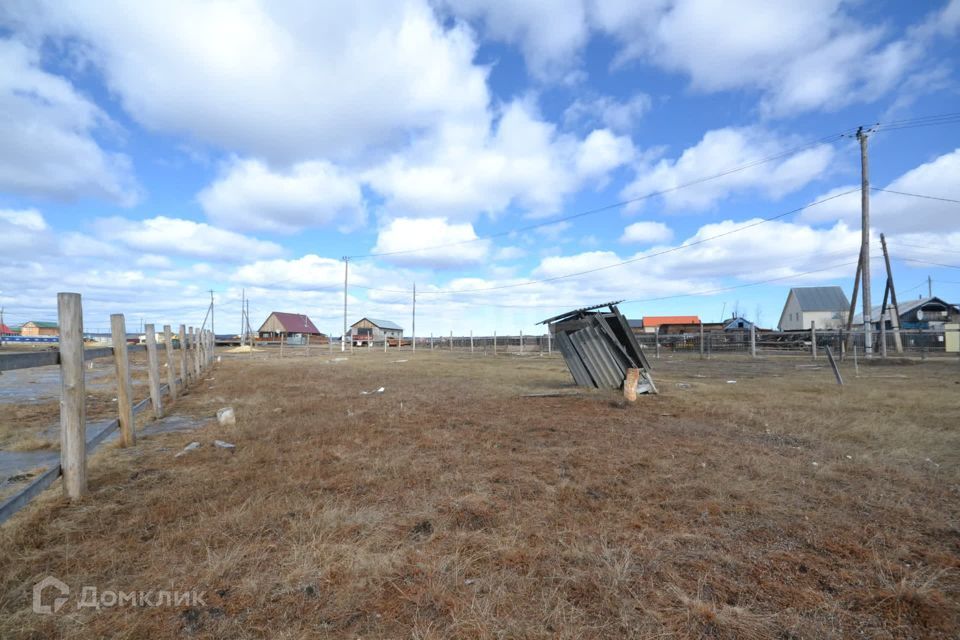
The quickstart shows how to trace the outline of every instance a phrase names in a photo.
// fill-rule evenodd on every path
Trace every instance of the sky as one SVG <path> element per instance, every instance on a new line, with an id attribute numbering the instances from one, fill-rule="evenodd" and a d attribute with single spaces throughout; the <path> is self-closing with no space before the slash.
<path id="1" fill-rule="evenodd" d="M 411 333 L 413 286 L 417 287 L 416 335 L 543 333 L 539 320 L 575 308 L 619 299 L 627 316 L 690 314 L 715 322 L 734 313 L 775 328 L 790 286 L 837 285 L 851 293 L 860 241 L 860 152 L 856 127 L 867 129 L 871 186 L 873 299 L 880 301 L 885 281 L 878 234 L 888 238 L 898 298 L 926 295 L 930 277 L 934 295 L 960 302 L 960 117 L 960 99 L 960 0 L 921 3 L 766 0 L 591 0 L 500 2 L 477 0 L 150 2 L 7 0 L 0 7 L 0 297 L 7 324 L 56 319 L 56 292 L 82 293 L 86 330 L 108 330 L 110 313 L 125 313 L 129 328 L 144 323 L 200 325 L 213 292 L 217 334 L 240 331 L 242 295 L 248 297 L 254 330 L 272 310 L 307 313 L 322 332 L 339 335 L 343 327 L 345 258 L 349 257 L 348 322 L 368 316 L 395 321 Z"/>

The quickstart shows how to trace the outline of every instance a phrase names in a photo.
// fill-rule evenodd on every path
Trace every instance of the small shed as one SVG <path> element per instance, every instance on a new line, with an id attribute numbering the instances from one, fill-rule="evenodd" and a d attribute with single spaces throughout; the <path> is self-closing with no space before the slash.
<path id="1" fill-rule="evenodd" d="M 59 336 L 59 329 L 57 323 L 53 322 L 33 321 L 28 321 L 21 326 L 21 336 Z"/>
<path id="2" fill-rule="evenodd" d="M 404 329 L 396 323 L 387 320 L 365 317 L 351 325 L 349 333 L 351 340 L 356 344 L 367 344 L 384 340 L 398 340 L 402 339 Z"/>
<path id="3" fill-rule="evenodd" d="M 650 367 L 628 322 L 617 308 L 617 301 L 579 309 L 544 320 L 539 324 L 546 324 L 560 351 L 576 384 L 580 386 L 615 389 L 626 384 L 628 369 L 638 369 L 641 377 L 653 392 L 657 392 L 649 373 Z"/>
<path id="4" fill-rule="evenodd" d="M 307 340 L 312 336 L 323 336 L 307 315 L 283 312 L 272 312 L 258 330 L 259 339 L 268 340 L 284 339 L 288 341 Z"/>

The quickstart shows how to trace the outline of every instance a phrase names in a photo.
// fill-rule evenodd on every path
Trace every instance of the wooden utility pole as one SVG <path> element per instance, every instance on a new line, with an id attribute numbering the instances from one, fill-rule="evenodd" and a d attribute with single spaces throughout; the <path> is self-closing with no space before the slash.
<path id="1" fill-rule="evenodd" d="M 932 279 L 928 274 L 928 297 L 930 298 L 934 297 L 932 295 Z"/>
<path id="2" fill-rule="evenodd" d="M 343 259 L 345 268 L 344 283 L 344 304 L 343 327 L 343 332 L 341 338 L 341 351 L 344 352 L 346 348 L 345 343 L 347 332 L 347 310 L 348 288 L 349 257 L 344 255 Z"/>
<path id="3" fill-rule="evenodd" d="M 412 351 L 416 351 L 416 284 L 414 281 L 413 285 L 412 296 L 412 330 L 411 343 Z"/>
<path id="4" fill-rule="evenodd" d="M 868 359 L 872 354 L 872 311 L 870 265 L 870 206 L 869 193 L 870 189 L 869 176 L 868 145 L 868 132 L 859 127 L 856 135 L 860 143 L 861 159 L 861 244 L 862 299 L 865 343 L 865 352 Z"/>
<path id="5" fill-rule="evenodd" d="M 881 315 L 886 311 L 886 302 L 887 294 L 889 294 L 893 309 L 893 313 L 891 317 L 891 323 L 894 334 L 894 345 L 897 353 L 903 353 L 902 341 L 899 322 L 899 311 L 888 250 L 884 234 L 882 232 L 880 236 L 887 274 L 887 282 L 884 297 L 884 304 L 881 309 Z"/>
<path id="6" fill-rule="evenodd" d="M 242 289 L 241 304 L 241 321 L 240 334 L 241 346 L 244 346 L 246 337 L 245 330 L 245 289 Z"/>
<path id="7" fill-rule="evenodd" d="M 852 330 L 852 324 L 855 314 L 856 305 L 860 286 L 862 267 L 862 252 L 861 252 L 856 271 L 855 280 L 851 298 L 851 302 L 846 325 L 847 333 L 848 331 L 846 350 L 849 351 L 852 349 L 854 342 L 854 334 Z"/>

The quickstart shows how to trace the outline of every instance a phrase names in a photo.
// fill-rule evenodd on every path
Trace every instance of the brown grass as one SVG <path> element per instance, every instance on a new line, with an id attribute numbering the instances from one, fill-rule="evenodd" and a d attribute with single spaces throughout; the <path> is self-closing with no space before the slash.
<path id="1" fill-rule="evenodd" d="M 661 394 L 627 406 L 615 393 L 588 391 L 573 396 L 525 398 L 521 394 L 569 386 L 569 377 L 557 357 L 358 353 L 347 362 L 329 363 L 324 355 L 305 358 L 238 357 L 226 360 L 178 404 L 176 412 L 207 416 L 226 403 L 237 408 L 238 427 L 226 430 L 213 423 L 193 433 L 162 434 L 128 449 L 108 448 L 90 463 L 91 497 L 71 506 L 52 490 L 0 530 L 0 637 L 190 637 L 641 638 L 951 638 L 960 626 L 960 531 L 958 523 L 958 362 L 867 368 L 840 390 L 827 370 L 796 369 L 808 360 L 660 360 L 655 371 Z M 31 586 L 50 573 L 79 590 L 82 584 L 117 590 L 206 590 L 206 607 L 82 609 L 46 616 L 30 612 Z M 215 437 L 238 444 L 235 453 L 212 447 Z M 173 454 L 194 439 L 204 446 L 179 458 Z M 359 395 L 383 385 L 385 394 Z"/>

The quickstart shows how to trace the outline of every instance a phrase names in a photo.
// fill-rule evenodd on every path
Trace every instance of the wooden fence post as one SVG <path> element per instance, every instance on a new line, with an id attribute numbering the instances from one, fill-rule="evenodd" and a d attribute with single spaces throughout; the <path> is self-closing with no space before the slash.
<path id="1" fill-rule="evenodd" d="M 548 351 L 548 355 L 552 355 L 552 337 L 548 326 L 547 331 L 547 339 Z"/>
<path id="2" fill-rule="evenodd" d="M 496 355 L 497 351 L 497 334 L 495 330 L 493 333 L 493 355 Z"/>
<path id="3" fill-rule="evenodd" d="M 751 357 L 756 359 L 756 326 L 753 324 L 751 324 L 750 331 L 750 343 Z"/>
<path id="4" fill-rule="evenodd" d="M 453 332 L 451 329 L 450 333 L 449 342 L 450 350 L 453 351 Z"/>
<path id="5" fill-rule="evenodd" d="M 199 329 L 195 327 L 192 330 L 191 342 L 192 350 L 192 357 L 193 377 L 195 381 L 199 381 L 201 370 L 200 371 L 199 348 Z"/>
<path id="6" fill-rule="evenodd" d="M 160 395 L 160 383 L 159 360 L 157 350 L 154 324 L 145 324 L 145 336 L 147 355 L 149 391 L 154 414 L 157 419 L 161 418 L 163 414 L 162 403 L 162 399 Z"/>
<path id="7" fill-rule="evenodd" d="M 816 336 L 815 321 L 811 321 L 810 329 L 811 343 L 811 350 L 812 358 L 815 359 L 817 358 L 817 351 Z"/>
<path id="8" fill-rule="evenodd" d="M 170 325 L 164 325 L 164 337 L 167 360 L 167 372 L 168 384 L 171 402 L 175 401 L 177 397 L 176 369 L 172 338 L 173 338 L 172 330 Z"/>
<path id="9" fill-rule="evenodd" d="M 471 328 L 470 333 L 470 352 L 474 354 L 474 344 L 473 335 L 473 331 Z"/>
<path id="10" fill-rule="evenodd" d="M 181 388 L 185 389 L 188 383 L 187 362 L 187 344 L 186 327 L 182 323 L 179 327 L 180 367 Z"/>
<path id="11" fill-rule="evenodd" d="M 60 416 L 61 442 L 60 462 L 65 493 L 73 500 L 81 498 L 87 491 L 86 466 L 85 416 L 84 348 L 82 330 L 82 306 L 80 293 L 58 293 L 58 319 L 60 334 L 59 343 L 61 383 Z"/>
<path id="12" fill-rule="evenodd" d="M 655 329 L 655 355 L 658 360 L 660 357 L 660 353 L 659 330 L 659 325 Z"/>
<path id="13" fill-rule="evenodd" d="M 121 435 L 121 446 L 125 447 L 135 445 L 135 426 L 132 405 L 132 385 L 130 375 L 125 326 L 125 318 L 123 314 L 110 315 L 117 389 L 117 399 L 118 419 Z"/>
<path id="14" fill-rule="evenodd" d="M 521 329 L 519 334 L 520 346 L 520 353 L 524 353 L 524 337 Z"/>
<path id="15" fill-rule="evenodd" d="M 703 325 L 701 320 L 700 327 L 700 343 L 699 347 L 701 360 L 704 358 L 704 330 Z"/>
<path id="16" fill-rule="evenodd" d="M 886 318 L 887 314 L 882 312 L 880 319 L 881 356 L 884 360 L 887 356 L 887 341 Z"/>

